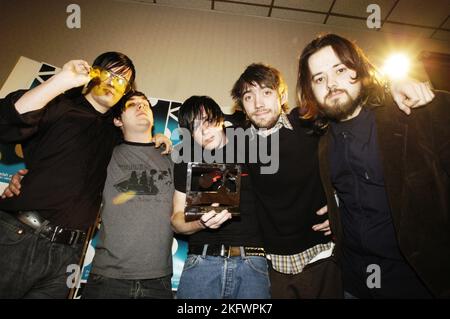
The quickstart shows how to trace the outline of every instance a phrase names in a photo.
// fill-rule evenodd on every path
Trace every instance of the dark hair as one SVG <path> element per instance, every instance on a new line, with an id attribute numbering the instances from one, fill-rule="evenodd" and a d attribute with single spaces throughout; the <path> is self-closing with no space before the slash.
<path id="1" fill-rule="evenodd" d="M 126 102 L 133 97 L 143 97 L 149 104 L 151 108 L 153 106 L 152 105 L 146 95 L 140 91 L 132 90 L 125 95 L 119 100 L 117 104 L 112 107 L 112 110 L 114 118 L 120 118 L 122 114 L 125 109 Z"/>
<path id="2" fill-rule="evenodd" d="M 231 95 L 236 104 L 237 109 L 245 110 L 243 106 L 242 98 L 248 87 L 257 84 L 262 87 L 267 87 L 277 91 L 280 97 L 287 92 L 287 86 L 280 72 L 276 69 L 268 65 L 260 63 L 256 63 L 249 65 L 236 82 L 231 91 Z M 282 105 L 282 109 L 286 112 L 288 111 L 288 104 L 287 102 Z"/>
<path id="3" fill-rule="evenodd" d="M 180 127 L 189 129 L 190 133 L 192 134 L 194 130 L 194 121 L 202 116 L 202 110 L 204 110 L 206 114 L 206 118 L 205 121 L 212 124 L 220 123 L 224 121 L 224 115 L 220 107 L 211 97 L 205 96 L 191 96 L 182 104 L 178 112 L 178 121 Z"/>
<path id="4" fill-rule="evenodd" d="M 128 86 L 127 90 L 128 92 L 133 89 L 136 74 L 135 67 L 133 63 L 130 58 L 123 54 L 119 52 L 115 52 L 106 52 L 98 56 L 93 62 L 92 67 L 98 67 L 104 69 L 110 70 L 117 67 L 116 73 L 120 74 L 124 74 L 131 70 L 131 76 L 128 82 Z M 99 83 L 97 79 L 93 79 L 87 86 L 87 93 L 92 89 L 92 87 Z"/>
<path id="5" fill-rule="evenodd" d="M 315 53 L 324 47 L 331 46 L 333 50 L 344 65 L 356 72 L 355 81 L 361 81 L 362 86 L 361 95 L 362 104 L 366 107 L 372 108 L 383 104 L 385 97 L 383 83 L 375 66 L 371 64 L 361 49 L 354 43 L 342 37 L 335 34 L 328 34 L 318 37 L 308 44 L 302 52 L 299 61 L 297 81 L 297 97 L 301 110 L 301 118 L 314 121 L 316 125 L 316 129 L 325 129 L 328 123 L 327 119 L 321 114 L 311 86 L 312 78 L 310 71 L 308 62 L 310 57 Z"/>

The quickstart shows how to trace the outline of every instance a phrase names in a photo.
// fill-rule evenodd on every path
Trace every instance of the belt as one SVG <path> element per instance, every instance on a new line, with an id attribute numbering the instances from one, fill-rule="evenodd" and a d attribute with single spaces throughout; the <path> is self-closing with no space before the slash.
<path id="1" fill-rule="evenodd" d="M 235 246 L 231 246 L 215 244 L 208 245 L 193 246 L 189 245 L 189 254 L 203 255 L 205 253 L 206 255 L 213 256 L 230 257 L 234 257 L 241 256 L 241 248 L 242 248 L 245 256 L 258 256 L 265 257 L 266 254 L 263 248 L 259 247 Z M 204 252 L 206 246 L 206 252 Z"/>
<path id="2" fill-rule="evenodd" d="M 30 227 L 35 230 L 38 234 L 52 242 L 68 245 L 70 246 L 80 244 L 84 242 L 86 238 L 86 233 L 82 231 L 78 230 L 65 228 L 61 226 L 56 225 L 52 225 L 49 221 L 44 219 L 38 212 L 34 211 L 19 211 L 17 212 L 13 212 L 13 216 L 17 218 L 20 222 Z"/>

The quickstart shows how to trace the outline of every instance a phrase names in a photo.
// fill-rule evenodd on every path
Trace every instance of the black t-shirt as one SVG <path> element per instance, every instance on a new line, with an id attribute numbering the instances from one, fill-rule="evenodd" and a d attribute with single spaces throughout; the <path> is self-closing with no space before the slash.
<path id="1" fill-rule="evenodd" d="M 246 165 L 241 165 L 242 172 L 241 177 L 240 210 L 240 217 L 234 217 L 230 220 L 226 221 L 219 229 L 205 229 L 193 234 L 189 236 L 189 245 L 219 244 L 237 246 L 243 246 L 262 247 L 262 240 L 258 222 L 256 217 L 254 197 L 250 179 L 247 170 Z M 174 171 L 174 178 L 175 190 L 186 193 L 187 169 L 187 163 L 175 164 Z M 227 154 L 227 145 L 223 150 L 223 154 Z M 225 161 L 219 162 L 224 163 Z"/>

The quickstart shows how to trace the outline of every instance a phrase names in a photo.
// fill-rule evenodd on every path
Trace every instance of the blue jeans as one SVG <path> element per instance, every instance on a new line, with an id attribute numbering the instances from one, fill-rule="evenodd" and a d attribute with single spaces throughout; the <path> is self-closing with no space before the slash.
<path id="1" fill-rule="evenodd" d="M 84 299 L 172 299 L 173 295 L 171 289 L 171 275 L 165 277 L 153 279 L 128 280 L 126 279 L 116 279 L 103 276 L 96 274 L 90 274 L 88 281 L 82 294 Z"/>
<path id="2" fill-rule="evenodd" d="M 48 298 L 67 298 L 69 291 L 67 283 L 70 272 L 67 272 L 67 266 L 79 263 L 81 254 L 81 245 L 71 246 L 49 242 L 51 241 L 40 236 L 30 227 L 23 224 L 14 217 L 6 212 L 0 211 L 0 299 L 9 298 L 31 298 L 35 299 Z"/>
<path id="3" fill-rule="evenodd" d="M 178 290 L 176 295 L 178 299 L 270 299 L 270 284 L 268 272 L 268 265 L 265 257 L 255 256 L 226 257 L 202 255 L 194 255 L 190 254 L 186 260 L 180 280 Z"/>

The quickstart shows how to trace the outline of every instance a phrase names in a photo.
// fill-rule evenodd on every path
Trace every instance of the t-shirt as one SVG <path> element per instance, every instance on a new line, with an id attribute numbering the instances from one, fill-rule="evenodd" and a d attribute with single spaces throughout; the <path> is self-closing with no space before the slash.
<path id="1" fill-rule="evenodd" d="M 153 142 L 148 144 L 125 142 L 115 148 L 108 169 L 108 173 L 104 191 L 104 204 L 102 212 L 102 220 L 97 247 L 94 259 L 92 272 L 111 278 L 124 279 L 149 279 L 163 277 L 172 274 L 172 256 L 171 249 L 173 237 L 170 221 L 172 211 L 173 185 L 173 164 L 169 156 L 160 155 L 161 150 L 155 148 Z"/>

